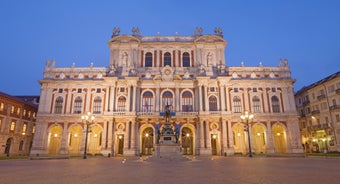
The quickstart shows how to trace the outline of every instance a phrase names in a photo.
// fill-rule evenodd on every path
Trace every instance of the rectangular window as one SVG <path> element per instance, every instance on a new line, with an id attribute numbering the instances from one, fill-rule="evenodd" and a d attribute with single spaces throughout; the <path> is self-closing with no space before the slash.
<path id="1" fill-rule="evenodd" d="M 77 88 L 77 93 L 82 93 L 82 89 L 80 87 L 78 90 Z"/>
<path id="2" fill-rule="evenodd" d="M 234 88 L 234 92 L 238 92 L 238 88 Z"/>
<path id="3" fill-rule="evenodd" d="M 276 88 L 272 88 L 272 92 L 276 92 Z"/>
<path id="4" fill-rule="evenodd" d="M 20 114 L 21 109 L 19 107 L 17 110 L 17 115 L 21 115 Z"/>
<path id="5" fill-rule="evenodd" d="M 3 111 L 4 109 L 4 103 L 2 101 L 0 104 L 0 111 Z"/>
<path id="6" fill-rule="evenodd" d="M 23 116 L 26 116 L 26 109 L 24 109 L 23 114 Z"/>
<path id="7" fill-rule="evenodd" d="M 59 93 L 63 93 L 63 89 L 59 89 L 58 92 Z"/>
<path id="8" fill-rule="evenodd" d="M 12 115 L 15 111 L 15 108 L 12 104 L 11 109 L 11 110 Z"/>
<path id="9" fill-rule="evenodd" d="M 257 92 L 257 88 L 253 88 L 253 92 Z"/>
<path id="10" fill-rule="evenodd" d="M 2 122 L 2 118 L 0 118 L 0 131 L 1 133 Z"/>
<path id="11" fill-rule="evenodd" d="M 96 92 L 99 93 L 101 93 L 101 88 L 97 88 Z"/>
<path id="12" fill-rule="evenodd" d="M 329 86 L 328 89 L 329 93 L 331 93 L 335 91 L 335 86 L 333 85 Z"/>
<path id="13" fill-rule="evenodd" d="M 210 87 L 210 92 L 214 92 L 215 90 L 215 88 L 214 87 Z"/>
<path id="14" fill-rule="evenodd" d="M 22 135 L 25 135 L 26 133 L 27 128 L 27 124 L 25 123 L 24 122 L 22 129 Z"/>
<path id="15" fill-rule="evenodd" d="M 125 88 L 120 88 L 120 92 L 125 92 Z"/>
<path id="16" fill-rule="evenodd" d="M 336 121 L 339 122 L 340 122 L 340 115 L 338 114 L 336 114 Z"/>
<path id="17" fill-rule="evenodd" d="M 315 100 L 315 95 L 316 94 L 312 93 L 312 99 Z"/>
<path id="18" fill-rule="evenodd" d="M 16 123 L 17 122 L 13 121 L 12 120 L 10 128 L 10 132 L 14 132 L 15 130 Z"/>

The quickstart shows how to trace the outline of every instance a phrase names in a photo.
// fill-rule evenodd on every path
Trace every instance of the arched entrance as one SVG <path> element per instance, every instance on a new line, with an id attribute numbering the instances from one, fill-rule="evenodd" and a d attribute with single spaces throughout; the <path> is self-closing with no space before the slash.
<path id="1" fill-rule="evenodd" d="M 217 138 L 218 138 L 217 134 L 211 134 L 211 145 L 212 155 L 217 155 L 218 151 L 217 150 L 217 141 L 218 143 Z"/>
<path id="2" fill-rule="evenodd" d="M 11 146 L 13 139 L 12 138 L 8 138 L 6 142 L 5 152 L 3 152 L 7 155 L 5 156 L 10 156 L 10 152 Z"/>
<path id="3" fill-rule="evenodd" d="M 245 140 L 246 136 L 245 134 L 244 127 L 242 125 L 238 124 L 233 127 L 234 146 L 234 151 L 235 153 L 239 153 L 246 154 L 247 152 L 246 144 Z"/>
<path id="4" fill-rule="evenodd" d="M 82 137 L 82 129 L 81 127 L 77 125 L 78 126 L 73 126 L 70 131 L 69 138 L 69 154 L 72 155 L 79 155 L 80 153 L 80 149 Z"/>
<path id="5" fill-rule="evenodd" d="M 274 144 L 275 152 L 278 153 L 286 153 L 286 135 L 285 130 L 282 125 L 281 125 L 275 124 L 277 125 L 274 125 L 272 129 L 273 129 Z"/>
<path id="6" fill-rule="evenodd" d="M 88 143 L 88 153 L 93 155 L 98 154 L 100 153 L 102 141 L 102 128 L 100 126 L 96 125 L 92 127 L 91 128 L 88 137 L 89 138 Z"/>
<path id="7" fill-rule="evenodd" d="M 252 130 L 254 143 L 253 142 L 254 150 L 255 154 L 264 154 L 266 150 L 266 145 L 265 130 L 263 126 L 256 124 L 258 125 L 254 125 Z"/>
<path id="8" fill-rule="evenodd" d="M 123 153 L 124 145 L 124 136 L 123 134 L 119 134 L 118 136 L 117 134 L 117 140 L 116 138 L 117 142 L 117 154 L 119 155 L 123 155 L 124 151 Z"/>
<path id="9" fill-rule="evenodd" d="M 181 135 L 182 141 L 182 151 L 184 155 L 193 155 L 193 140 L 194 138 L 193 133 L 191 129 L 187 127 L 183 127 Z"/>
<path id="10" fill-rule="evenodd" d="M 142 139 L 142 155 L 150 155 L 152 154 L 153 146 L 153 142 L 154 138 L 153 129 L 150 127 L 148 127 L 144 129 L 141 135 Z"/>
<path id="11" fill-rule="evenodd" d="M 50 129 L 49 135 L 48 154 L 52 155 L 56 155 L 59 154 L 61 141 L 62 133 L 62 128 L 60 126 L 56 125 Z"/>

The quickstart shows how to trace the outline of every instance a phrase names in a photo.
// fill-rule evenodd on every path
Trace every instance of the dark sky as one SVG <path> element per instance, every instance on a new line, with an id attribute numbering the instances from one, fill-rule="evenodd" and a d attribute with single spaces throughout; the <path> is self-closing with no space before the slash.
<path id="1" fill-rule="evenodd" d="M 295 91 L 340 70 L 340 1 L 317 1 L 298 1 L 294 0 L 280 1 L 244 1 L 210 0 L 205 1 L 195 0 L 127 1 L 59 0 L 54 1 L 38 0 L 27 1 L 21 0 L 0 0 L 0 60 L 1 65 L 0 80 L 0 91 L 13 95 L 40 95 L 38 80 L 42 79 L 44 66 L 47 59 L 55 59 L 57 67 L 70 67 L 74 61 L 77 66 L 89 66 L 92 61 L 95 66 L 109 66 L 109 49 L 107 43 L 110 38 L 113 27 L 120 27 L 122 34 L 131 34 L 132 27 L 139 27 L 143 35 L 152 36 L 158 32 L 162 35 L 175 35 L 175 31 L 180 35 L 193 35 L 195 27 L 203 27 L 203 34 L 213 34 L 214 27 L 222 27 L 224 37 L 228 43 L 225 53 L 227 66 L 240 66 L 241 61 L 244 61 L 246 66 L 257 66 L 260 60 L 266 66 L 278 66 L 280 58 L 287 58 L 292 72 L 292 77 L 296 79 Z"/>

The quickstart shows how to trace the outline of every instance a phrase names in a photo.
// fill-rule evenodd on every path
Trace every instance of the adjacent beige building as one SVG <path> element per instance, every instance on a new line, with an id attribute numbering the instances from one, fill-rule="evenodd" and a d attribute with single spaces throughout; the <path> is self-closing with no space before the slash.
<path id="1" fill-rule="evenodd" d="M 33 138 L 35 131 L 35 127 L 36 115 L 38 110 L 38 106 L 39 96 L 22 96 L 18 97 L 12 96 L 2 92 L 0 92 L 0 152 L 0 156 L 10 156 L 29 155 L 32 144 Z"/>
<path id="2" fill-rule="evenodd" d="M 321 80 L 303 88 L 296 93 L 295 96 L 297 108 L 300 116 L 299 118 L 301 130 L 302 142 L 305 146 L 305 150 L 308 152 L 321 152 L 328 151 L 332 152 L 336 151 L 340 151 L 340 72 L 337 72 Z"/>
<path id="3" fill-rule="evenodd" d="M 91 124 L 87 142 L 88 154 L 137 155 L 152 155 L 158 142 L 157 135 L 164 125 L 165 121 L 163 114 L 165 106 L 169 105 L 171 109 L 171 125 L 180 131 L 179 142 L 182 154 L 193 155 L 220 155 L 247 154 L 249 142 L 240 115 L 246 111 L 252 111 L 256 116 L 250 124 L 250 140 L 252 151 L 256 154 L 289 153 L 299 153 L 303 151 L 300 137 L 299 123 L 294 101 L 293 84 L 295 80 L 291 78 L 290 71 L 287 60 L 279 60 L 277 66 L 265 66 L 261 63 L 257 66 L 249 67 L 242 64 L 237 67 L 228 66 L 225 57 L 225 49 L 227 42 L 223 38 L 222 29 L 215 29 L 215 34 L 204 34 L 201 28 L 196 29 L 193 36 L 142 36 L 138 28 L 133 28 L 131 35 L 121 35 L 119 28 L 115 28 L 112 37 L 109 41 L 110 57 L 107 66 L 97 67 L 92 64 L 88 67 L 78 67 L 74 64 L 70 67 L 56 67 L 55 61 L 47 61 L 43 77 L 39 82 L 41 86 L 41 97 L 37 119 L 32 155 L 78 155 L 83 154 L 85 146 L 86 128 L 81 116 L 89 111 L 96 117 Z"/>

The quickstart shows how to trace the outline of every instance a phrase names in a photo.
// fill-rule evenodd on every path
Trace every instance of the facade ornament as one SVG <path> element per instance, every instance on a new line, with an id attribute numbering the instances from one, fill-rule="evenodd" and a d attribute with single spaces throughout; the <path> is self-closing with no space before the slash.
<path id="1" fill-rule="evenodd" d="M 288 66 L 288 59 L 284 59 L 284 66 Z"/>
<path id="2" fill-rule="evenodd" d="M 244 67 L 245 65 L 244 61 L 241 61 L 241 66 Z"/>
<path id="3" fill-rule="evenodd" d="M 261 67 L 263 67 L 263 64 L 261 60 L 259 63 L 260 68 Z"/>
<path id="4" fill-rule="evenodd" d="M 216 26 L 214 30 L 215 34 L 216 35 L 222 37 L 223 37 L 223 33 L 221 28 L 219 27 L 218 29 Z"/>
<path id="5" fill-rule="evenodd" d="M 111 64 L 109 68 L 109 72 L 110 74 L 114 74 L 116 71 L 116 70 L 113 64 Z"/>
<path id="6" fill-rule="evenodd" d="M 202 27 L 198 27 L 200 28 L 196 27 L 194 34 L 194 36 L 202 36 L 203 32 L 203 31 Z"/>
<path id="7" fill-rule="evenodd" d="M 120 33 L 120 28 L 118 27 L 116 28 L 115 26 L 114 29 L 113 29 L 111 38 L 112 38 L 119 35 Z"/>

